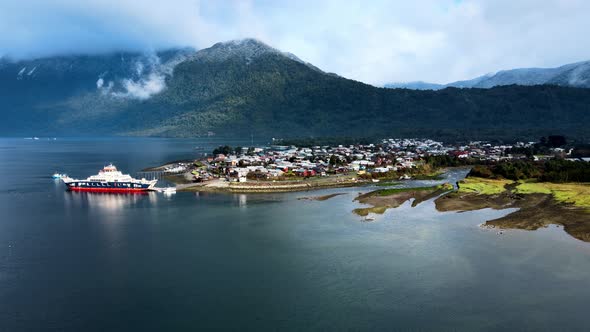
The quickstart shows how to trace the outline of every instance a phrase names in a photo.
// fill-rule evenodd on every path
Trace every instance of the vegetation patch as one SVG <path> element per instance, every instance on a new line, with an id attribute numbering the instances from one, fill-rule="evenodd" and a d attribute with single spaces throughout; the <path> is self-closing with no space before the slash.
<path id="1" fill-rule="evenodd" d="M 558 202 L 567 204 L 571 204 L 578 207 L 590 208 L 590 184 L 555 183 L 543 182 L 541 183 L 522 183 L 515 187 L 514 193 L 519 194 L 550 194 Z"/>
<path id="2" fill-rule="evenodd" d="M 533 230 L 552 224 L 563 225 L 566 232 L 577 239 L 590 242 L 590 184 L 578 183 L 563 183 L 541 182 L 531 179 L 516 181 L 501 179 L 489 179 L 469 177 L 459 183 L 459 190 L 439 198 L 434 202 L 438 211 L 469 211 L 487 208 L 499 209 L 518 208 L 518 210 L 501 218 L 487 221 L 485 225 L 494 227 Z"/>
<path id="3" fill-rule="evenodd" d="M 515 183 L 511 180 L 499 179 L 489 179 L 469 177 L 463 180 L 458 183 L 459 187 L 459 193 L 472 193 L 484 195 L 497 195 L 502 193 L 506 191 L 506 186 Z"/>
<path id="4" fill-rule="evenodd" d="M 422 174 L 414 175 L 412 178 L 415 180 L 441 180 L 444 178 L 442 177 L 443 173 L 441 172 L 435 172 L 437 173 L 427 174 Z"/>
<path id="5" fill-rule="evenodd" d="M 378 207 L 360 208 L 354 209 L 353 212 L 358 215 L 364 217 L 368 215 L 370 213 L 378 214 L 382 214 L 389 208 L 386 206 L 376 206 Z"/>
<path id="6" fill-rule="evenodd" d="M 508 179 L 516 181 L 534 179 L 544 182 L 564 183 L 571 182 L 590 182 L 590 163 L 581 161 L 574 161 L 559 159 L 554 159 L 543 162 L 539 162 L 520 160 L 500 163 L 493 165 L 479 165 L 472 168 L 469 177 L 475 177 L 497 179 Z"/>

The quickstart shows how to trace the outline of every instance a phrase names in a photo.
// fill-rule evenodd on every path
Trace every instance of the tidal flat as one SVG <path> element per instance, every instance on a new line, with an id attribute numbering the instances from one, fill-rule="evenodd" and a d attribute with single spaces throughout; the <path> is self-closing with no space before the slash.
<path id="1" fill-rule="evenodd" d="M 325 201 L 332 198 L 337 196 L 344 195 L 344 193 L 333 193 L 328 195 L 316 196 L 300 197 L 297 199 L 302 200 L 323 201 Z"/>
<path id="2" fill-rule="evenodd" d="M 497 209 L 518 208 L 519 210 L 500 218 L 486 221 L 485 226 L 509 229 L 535 230 L 553 224 L 563 226 L 565 231 L 572 236 L 583 241 L 590 242 L 590 184 L 579 183 L 521 182 L 517 181 L 488 179 L 470 177 L 458 182 L 459 189 L 435 200 L 437 211 L 470 211 L 488 208 Z"/>
<path id="3" fill-rule="evenodd" d="M 468 177 L 458 182 L 456 191 L 450 183 L 426 187 L 381 189 L 358 195 L 354 200 L 371 206 L 353 209 L 354 214 L 365 217 L 371 214 L 382 214 L 389 209 L 396 208 L 408 201 L 413 200 L 411 206 L 414 207 L 427 200 L 433 199 L 438 212 L 462 212 L 480 210 L 488 208 L 499 210 L 516 208 L 517 210 L 499 218 L 486 221 L 482 226 L 492 228 L 534 230 L 546 227 L 552 224 L 562 226 L 568 234 L 582 241 L 590 242 L 590 184 L 579 183 L 522 182 L 503 179 L 488 179 L 473 177 Z"/>
<path id="4" fill-rule="evenodd" d="M 370 213 L 382 214 L 388 209 L 398 207 L 408 200 L 413 199 L 412 206 L 415 206 L 421 202 L 428 200 L 443 194 L 453 189 L 452 185 L 445 183 L 445 184 L 427 187 L 405 188 L 398 188 L 382 189 L 359 195 L 359 196 L 354 199 L 360 203 L 371 205 L 371 207 L 363 208 L 358 208 L 352 211 L 360 216 L 366 216 Z"/>

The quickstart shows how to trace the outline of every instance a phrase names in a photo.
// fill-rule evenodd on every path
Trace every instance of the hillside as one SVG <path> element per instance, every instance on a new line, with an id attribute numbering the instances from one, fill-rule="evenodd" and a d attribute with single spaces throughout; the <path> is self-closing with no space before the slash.
<path id="1" fill-rule="evenodd" d="M 175 65 L 195 53 L 192 49 L 179 49 L 149 54 L 131 53 L 125 52 L 93 56 L 81 55 L 58 56 L 54 57 L 15 62 L 8 59 L 0 59 L 0 108 L 4 121 L 0 122 L 0 133 L 5 135 L 66 134 L 82 134 L 90 127 L 91 133 L 118 132 L 118 127 L 98 127 L 97 123 L 106 113 L 117 112 L 124 122 L 124 116 L 121 112 L 139 100 L 146 99 L 159 92 L 165 87 L 165 79 L 171 75 Z M 72 126 L 78 120 L 78 125 Z"/>
<path id="2" fill-rule="evenodd" d="M 255 135 L 262 137 L 356 136 L 365 137 L 404 135 L 452 138 L 528 137 L 535 138 L 548 133 L 590 138 L 586 124 L 590 121 L 590 90 L 552 86 L 507 86 L 490 89 L 463 89 L 449 88 L 437 91 L 421 91 L 379 88 L 326 73 L 292 56 L 250 39 L 243 41 L 220 43 L 201 51 L 175 51 L 153 55 L 157 60 L 146 60 L 138 54 L 131 65 L 118 65 L 121 55 L 94 57 L 73 57 L 45 77 L 42 73 L 54 59 L 42 59 L 32 62 L 3 65 L 0 69 L 3 121 L 0 128 L 5 135 L 59 135 L 118 134 L 185 137 L 206 135 L 211 132 L 224 136 Z M 29 76 L 19 79 L 18 74 L 24 66 L 23 76 L 34 63 L 39 67 Z"/>

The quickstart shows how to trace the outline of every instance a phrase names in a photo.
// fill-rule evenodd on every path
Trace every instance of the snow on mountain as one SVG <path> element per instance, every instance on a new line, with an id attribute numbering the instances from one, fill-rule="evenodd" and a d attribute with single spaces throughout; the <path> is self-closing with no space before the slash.
<path id="1" fill-rule="evenodd" d="M 322 72 L 319 68 L 309 63 L 302 60 L 292 53 L 282 51 L 272 47 L 263 42 L 253 38 L 247 38 L 245 39 L 233 40 L 225 42 L 219 42 L 208 48 L 200 50 L 194 54 L 191 58 L 195 60 L 208 61 L 212 62 L 225 61 L 229 59 L 239 59 L 244 60 L 248 63 L 257 58 L 263 55 L 270 54 L 274 54 L 283 56 L 292 60 L 303 64 L 315 70 Z"/>
<path id="2" fill-rule="evenodd" d="M 427 86 L 429 89 L 450 87 L 465 88 L 491 88 L 496 86 L 511 85 L 538 85 L 547 84 L 586 88 L 590 88 L 590 61 L 586 61 L 566 65 L 554 68 L 524 68 L 500 71 L 496 73 L 489 74 L 469 80 L 459 81 L 443 85 L 439 85 L 423 82 L 416 82 L 387 84 L 383 87 L 392 87 L 413 89 L 420 90 Z"/>

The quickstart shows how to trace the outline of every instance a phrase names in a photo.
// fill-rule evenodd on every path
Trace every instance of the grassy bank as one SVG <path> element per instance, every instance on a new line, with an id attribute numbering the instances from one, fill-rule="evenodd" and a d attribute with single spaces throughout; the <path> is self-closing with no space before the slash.
<path id="1" fill-rule="evenodd" d="M 590 208 L 590 184 L 555 183 L 542 182 L 544 183 L 521 183 L 516 186 L 514 193 L 523 195 L 532 194 L 546 194 L 550 195 L 558 202 L 566 204 L 570 204 L 577 207 L 586 208 Z"/>
<path id="2" fill-rule="evenodd" d="M 529 181 L 515 181 L 503 179 L 489 179 L 473 177 L 469 177 L 459 182 L 459 193 L 467 194 L 490 195 L 498 195 L 505 193 L 518 195 L 543 194 L 550 195 L 558 202 L 584 208 L 590 208 L 590 184 L 584 183 L 557 183 Z"/>
<path id="3" fill-rule="evenodd" d="M 499 194 L 506 191 L 506 186 L 514 183 L 513 181 L 509 180 L 483 179 L 485 178 L 467 178 L 459 182 L 459 193 L 471 193 L 489 195 L 494 195 Z"/>

